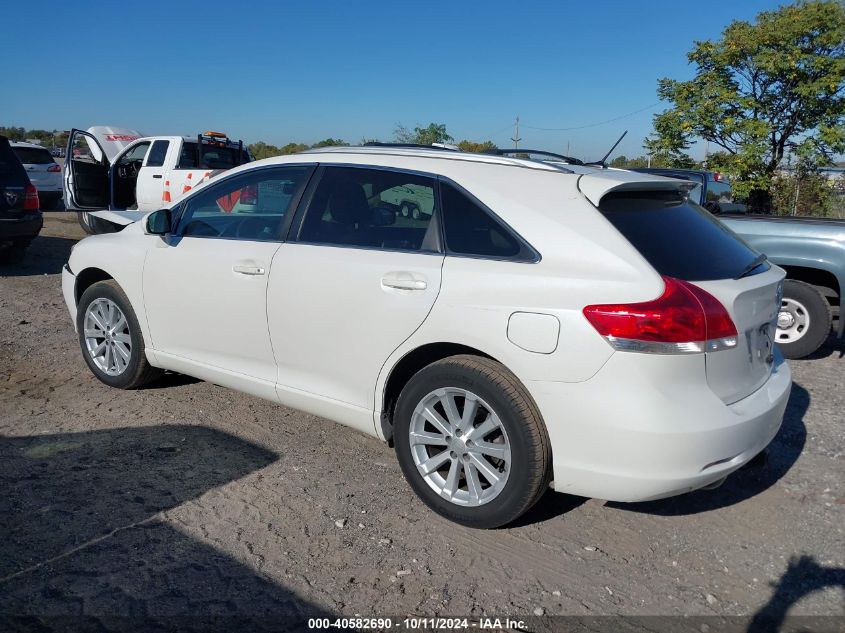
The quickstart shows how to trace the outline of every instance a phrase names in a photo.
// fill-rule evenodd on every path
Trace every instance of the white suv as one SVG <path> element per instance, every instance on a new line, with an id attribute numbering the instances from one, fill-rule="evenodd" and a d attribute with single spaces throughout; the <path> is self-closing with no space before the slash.
<path id="1" fill-rule="evenodd" d="M 630 172 L 437 150 L 376 147 L 327 149 L 250 163 L 198 187 L 170 209 L 158 211 L 118 233 L 88 237 L 76 246 L 63 273 L 63 294 L 75 323 L 85 361 L 99 380 L 118 388 L 134 388 L 155 378 L 163 368 L 188 374 L 331 419 L 394 444 L 401 467 L 412 488 L 429 507 L 454 521 L 477 527 L 502 526 L 524 513 L 550 485 L 557 491 L 618 501 L 652 500 L 716 484 L 762 451 L 779 430 L 791 387 L 790 371 L 772 342 L 783 274 L 685 196 L 683 182 Z"/>
<path id="2" fill-rule="evenodd" d="M 31 182 L 37 189 L 42 210 L 50 210 L 55 209 L 63 194 L 62 168 L 55 161 L 50 151 L 39 145 L 23 142 L 14 142 L 9 144 L 24 167 Z"/>

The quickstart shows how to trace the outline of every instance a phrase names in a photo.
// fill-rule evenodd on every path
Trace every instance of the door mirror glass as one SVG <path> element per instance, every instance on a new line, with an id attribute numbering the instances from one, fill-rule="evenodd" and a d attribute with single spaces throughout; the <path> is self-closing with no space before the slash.
<path id="1" fill-rule="evenodd" d="M 172 219 L 171 212 L 169 209 L 161 209 L 147 216 L 146 223 L 146 231 L 148 234 L 159 235 L 164 235 L 170 232 Z"/>

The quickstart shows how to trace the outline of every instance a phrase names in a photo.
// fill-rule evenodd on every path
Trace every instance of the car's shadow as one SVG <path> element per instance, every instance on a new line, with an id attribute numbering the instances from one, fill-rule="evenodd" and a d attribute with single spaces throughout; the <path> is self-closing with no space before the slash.
<path id="1" fill-rule="evenodd" d="M 68 261 L 72 247 L 78 240 L 74 239 L 46 236 L 38 236 L 30 245 L 22 262 L 17 264 L 8 264 L 0 265 L 0 277 L 38 276 L 39 275 L 60 273 L 64 264 Z"/>
<path id="2" fill-rule="evenodd" d="M 0 630 L 303 630 L 309 616 L 327 616 L 325 611 L 299 598 L 294 592 L 263 577 L 228 554 L 177 529 L 161 513 L 273 463 L 276 454 L 223 432 L 191 425 L 170 425 L 0 439 L 0 592 Z"/>
<path id="3" fill-rule="evenodd" d="M 739 470 L 730 476 L 722 486 L 712 490 L 700 490 L 663 500 L 639 503 L 622 503 L 608 502 L 607 506 L 634 512 L 671 516 L 695 514 L 733 505 L 759 494 L 773 485 L 784 476 L 798 459 L 805 445 L 807 433 L 803 418 L 810 404 L 810 392 L 794 382 L 781 429 L 768 448 L 766 462 L 758 467 Z"/>

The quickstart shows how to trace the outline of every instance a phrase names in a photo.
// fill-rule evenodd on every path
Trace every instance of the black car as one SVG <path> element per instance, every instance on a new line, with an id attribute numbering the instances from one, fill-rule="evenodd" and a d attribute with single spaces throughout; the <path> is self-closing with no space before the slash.
<path id="1" fill-rule="evenodd" d="M 0 264 L 18 263 L 23 260 L 26 249 L 42 228 L 43 222 L 37 190 L 31 183 L 24 168 L 12 149 L 7 138 L 0 135 Z"/>

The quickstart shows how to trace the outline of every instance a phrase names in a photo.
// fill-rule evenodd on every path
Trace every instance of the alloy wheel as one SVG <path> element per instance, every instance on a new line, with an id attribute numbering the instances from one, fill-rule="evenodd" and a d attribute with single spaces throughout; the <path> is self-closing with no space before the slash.
<path id="1" fill-rule="evenodd" d="M 87 307 L 84 318 L 84 337 L 85 345 L 91 359 L 98 368 L 107 375 L 114 376 L 122 374 L 126 369 L 132 357 L 132 343 L 127 319 L 115 302 L 105 298 L 99 298 L 91 302 Z"/>
<path id="2" fill-rule="evenodd" d="M 496 498 L 505 487 L 511 468 L 511 451 L 508 436 L 500 417 L 487 402 L 468 390 L 450 387 L 433 390 L 419 402 L 414 410 L 409 428 L 410 447 L 414 463 L 424 480 L 437 494 L 457 505 L 472 507 L 483 505 Z"/>

